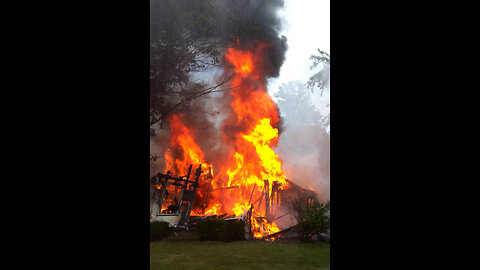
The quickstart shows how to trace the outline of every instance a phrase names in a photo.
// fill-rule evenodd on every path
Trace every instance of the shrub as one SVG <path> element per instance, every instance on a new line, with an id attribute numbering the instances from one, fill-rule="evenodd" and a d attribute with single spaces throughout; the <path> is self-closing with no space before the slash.
<path id="1" fill-rule="evenodd" d="M 171 229 L 169 228 L 169 224 L 168 222 L 156 221 L 152 221 L 154 222 L 150 222 L 150 241 L 157 241 L 167 236 L 171 233 Z"/>
<path id="2" fill-rule="evenodd" d="M 204 241 L 228 241 L 226 242 L 241 240 L 245 240 L 245 223 L 242 221 L 226 221 L 218 219 L 211 219 L 207 220 L 197 221 L 197 231 L 199 238 L 199 240 Z"/>
<path id="3" fill-rule="evenodd" d="M 330 219 L 329 215 L 330 207 L 330 203 L 329 201 L 325 203 L 320 202 L 315 198 L 298 198 L 290 203 L 294 212 L 294 216 L 298 224 L 296 228 L 299 236 L 300 240 L 305 241 L 310 240 L 313 234 L 319 233 L 323 233 L 327 232 L 330 228 Z"/>
<path id="4" fill-rule="evenodd" d="M 222 241 L 230 242 L 233 241 L 245 240 L 245 223 L 242 221 L 229 221 L 224 224 L 222 232 Z"/>
<path id="5" fill-rule="evenodd" d="M 219 241 L 221 240 L 222 230 L 225 222 L 224 220 L 214 219 L 207 219 L 209 220 L 204 220 L 198 221 L 196 226 L 200 241 Z"/>

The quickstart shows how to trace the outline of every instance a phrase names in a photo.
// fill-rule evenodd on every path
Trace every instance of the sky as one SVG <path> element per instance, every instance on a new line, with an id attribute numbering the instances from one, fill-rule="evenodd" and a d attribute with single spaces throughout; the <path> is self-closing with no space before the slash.
<path id="1" fill-rule="evenodd" d="M 279 11 L 278 16 L 283 19 L 281 35 L 287 36 L 288 49 L 286 53 L 286 59 L 280 71 L 280 76 L 269 81 L 268 89 L 271 95 L 278 91 L 278 87 L 282 84 L 294 80 L 298 80 L 306 83 L 311 75 L 315 74 L 315 70 L 309 70 L 313 60 L 309 59 L 312 54 L 317 54 L 317 49 L 323 50 L 330 54 L 330 0 L 285 0 L 285 9 Z M 320 90 L 314 92 L 313 97 L 313 102 L 324 116 L 330 112 L 330 98 L 329 91 L 325 91 L 321 97 Z"/>

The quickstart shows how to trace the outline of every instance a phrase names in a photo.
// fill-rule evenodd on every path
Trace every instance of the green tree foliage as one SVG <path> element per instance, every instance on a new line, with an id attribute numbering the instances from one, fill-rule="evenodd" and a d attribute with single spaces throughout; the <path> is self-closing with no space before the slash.
<path id="1" fill-rule="evenodd" d="M 316 86 L 322 90 L 321 95 L 322 95 L 325 88 L 329 86 L 330 78 L 330 55 L 324 51 L 318 49 L 319 55 L 311 55 L 310 60 L 313 60 L 313 64 L 310 68 L 311 70 L 317 68 L 321 63 L 321 67 L 319 71 L 310 77 L 307 83 L 307 88 L 309 88 L 313 91 Z"/>
<path id="2" fill-rule="evenodd" d="M 175 1 L 167 0 L 163 1 L 151 0 L 150 19 L 150 120 L 151 125 L 165 119 L 174 106 L 186 98 L 202 90 L 204 85 L 190 83 L 190 73 L 207 70 L 212 67 L 220 63 L 218 45 L 209 39 L 209 34 L 215 25 L 212 17 L 206 11 L 213 1 L 194 1 L 190 5 L 184 1 Z"/>
<path id="3" fill-rule="evenodd" d="M 283 83 L 279 88 L 279 91 L 273 95 L 277 99 L 276 102 L 280 110 L 281 115 L 284 121 L 290 125 L 294 124 L 310 126 L 314 126 L 320 124 L 322 116 L 312 102 L 311 94 L 301 82 L 297 81 L 292 81 L 287 83 Z"/>
<path id="4" fill-rule="evenodd" d="M 329 136 L 330 114 L 323 115 L 312 102 L 312 94 L 301 81 L 293 81 L 281 85 L 278 92 L 274 95 L 279 108 L 282 121 L 280 140 L 279 144 L 276 149 L 276 153 L 282 156 L 284 169 L 289 171 L 291 175 L 295 176 L 294 180 L 298 184 L 306 186 L 313 186 L 315 190 L 320 191 L 319 198 L 324 198 L 329 195 L 327 186 L 330 176 L 330 134 Z"/>
<path id="5" fill-rule="evenodd" d="M 291 202 L 291 206 L 294 213 L 294 216 L 298 224 L 297 229 L 298 235 L 301 240 L 306 241 L 310 239 L 315 234 L 328 232 L 330 228 L 330 200 L 325 203 L 320 202 L 317 198 L 312 197 L 308 198 L 300 198 L 300 197 Z"/>

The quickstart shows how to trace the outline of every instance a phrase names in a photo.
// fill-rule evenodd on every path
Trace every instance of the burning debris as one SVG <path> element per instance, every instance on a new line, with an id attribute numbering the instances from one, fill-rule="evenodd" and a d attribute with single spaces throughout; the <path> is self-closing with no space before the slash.
<path id="1" fill-rule="evenodd" d="M 304 194 L 315 196 L 313 192 L 299 187 L 287 179 L 281 167 L 282 161 L 272 149 L 279 142 L 279 130 L 280 120 L 278 108 L 266 90 L 267 80 L 264 62 L 271 44 L 258 41 L 241 43 L 238 39 L 236 44 L 227 50 L 225 56 L 226 67 L 225 73 L 235 73 L 230 82 L 231 90 L 220 100 L 227 105 L 227 117 L 223 120 L 221 143 L 229 148 L 223 155 L 214 159 L 212 164 L 207 163 L 204 152 L 197 142 L 198 133 L 194 125 L 186 119 L 184 114 L 174 114 L 169 118 L 170 134 L 170 147 L 165 151 L 164 158 L 167 174 L 159 173 L 152 178 L 152 220 L 168 221 L 172 226 L 188 228 L 188 220 L 191 212 L 198 216 L 215 216 L 243 220 L 247 225 L 247 230 L 252 238 L 261 239 L 274 239 L 270 236 L 280 234 L 281 230 L 277 223 L 285 214 L 291 198 Z M 190 180 L 192 166 L 197 167 L 194 181 Z M 182 176 L 173 178 L 172 173 Z"/>
<path id="2" fill-rule="evenodd" d="M 188 220 L 195 198 L 195 191 L 199 185 L 198 183 L 199 177 L 202 172 L 200 164 L 196 170 L 194 182 L 190 180 L 192 165 L 190 165 L 186 176 L 172 177 L 168 171 L 167 174 L 159 173 L 152 178 L 151 179 L 151 188 L 150 192 L 151 196 L 151 217 L 152 221 L 160 220 L 169 222 L 172 226 L 179 227 L 186 227 L 188 224 Z M 177 198 L 177 193 L 180 193 L 178 197 L 179 201 Z"/>
<path id="3" fill-rule="evenodd" d="M 281 119 L 279 108 L 267 91 L 268 80 L 279 76 L 287 48 L 287 39 L 279 33 L 282 21 L 277 17 L 279 9 L 284 6 L 284 0 L 230 1 L 226 0 L 210 1 L 168 0 L 151 2 L 150 53 L 151 64 L 150 75 L 151 179 L 151 221 L 167 221 L 171 227 L 194 229 L 197 221 L 206 220 L 198 224 L 243 220 L 248 236 L 253 239 L 274 240 L 293 233 L 296 229 L 293 221 L 296 217 L 289 202 L 298 197 L 318 198 L 310 183 L 323 179 L 320 171 L 304 169 L 313 163 L 316 169 L 319 162 L 306 154 L 304 149 L 315 148 L 311 142 L 304 143 L 302 148 L 290 144 L 284 149 L 283 145 L 290 140 L 305 141 L 301 135 L 305 133 L 314 137 L 318 135 L 315 129 L 299 129 L 288 124 L 290 113 L 282 107 L 281 99 L 277 100 L 283 111 Z M 293 178 L 309 188 L 303 188 L 286 178 Z M 300 115 L 295 114 L 296 118 L 305 118 L 302 109 Z M 311 119 L 306 126 L 310 127 L 315 119 Z M 285 158 L 285 165 L 280 157 L 278 153 Z M 283 133 L 282 145 L 278 144 Z M 287 98 L 288 102 L 297 103 Z"/>
<path id="4" fill-rule="evenodd" d="M 244 49 L 229 48 L 224 59 L 229 63 L 226 72 L 235 74 L 230 83 L 232 87 L 228 96 L 231 111 L 223 126 L 224 143 L 233 147 L 228 156 L 216 163 L 218 172 L 216 176 L 213 175 L 213 165 L 206 163 L 204 153 L 195 140 L 196 130 L 186 125 L 182 114 L 173 114 L 169 120 L 171 134 L 170 147 L 164 154 L 165 166 L 169 172 L 174 172 L 178 175 L 187 175 L 174 179 L 168 174 L 156 174 L 161 179 L 165 179 L 161 184 L 162 193 L 160 215 L 172 215 L 176 207 L 183 206 L 187 187 L 182 187 L 182 194 L 176 194 L 180 191 L 177 184 L 167 184 L 167 180 L 171 179 L 177 183 L 183 181 L 185 186 L 188 182 L 191 166 L 203 166 L 207 169 L 202 173 L 199 168 L 195 180 L 199 185 L 199 201 L 191 200 L 189 206 L 195 212 L 205 215 L 234 214 L 238 216 L 251 215 L 252 235 L 257 238 L 280 231 L 275 222 L 271 221 L 274 209 L 273 202 L 279 202 L 278 192 L 289 187 L 281 167 L 281 161 L 271 148 L 278 143 L 278 125 L 280 120 L 277 106 L 266 91 L 266 79 L 263 60 L 270 45 L 266 43 L 256 42 L 243 45 L 237 40 L 237 47 Z M 177 226 L 183 226 L 186 222 L 185 218 L 178 217 Z M 162 200 L 172 204 L 164 209 Z M 252 202 L 254 195 L 258 198 Z"/>
<path id="5" fill-rule="evenodd" d="M 164 149 L 162 169 L 156 171 L 152 178 L 151 205 L 152 220 L 168 221 L 172 226 L 188 228 L 192 217 L 200 218 L 215 217 L 230 220 L 243 220 L 247 225 L 249 234 L 255 239 L 270 239 L 270 235 L 281 234 L 281 228 L 286 227 L 282 220 L 289 216 L 288 205 L 290 198 L 313 192 L 299 187 L 287 179 L 282 168 L 282 161 L 273 149 L 278 143 L 281 130 L 281 121 L 278 107 L 267 92 L 267 79 L 278 76 L 286 48 L 286 37 L 279 37 L 278 30 L 279 21 L 275 14 L 275 10 L 283 5 L 283 1 L 265 1 L 239 2 L 221 1 L 225 8 L 217 10 L 220 6 L 214 5 L 204 11 L 217 15 L 211 17 L 222 22 L 222 30 L 211 32 L 212 36 L 198 39 L 203 41 L 222 40 L 228 42 L 223 48 L 223 78 L 229 78 L 218 83 L 222 88 L 216 96 L 214 112 L 206 110 L 205 103 L 189 103 L 189 109 L 169 112 L 165 122 L 169 126 L 168 143 L 163 140 L 161 144 Z M 194 179 L 190 181 L 192 168 L 197 168 Z M 151 104 L 161 108 L 160 102 L 153 100 Z M 216 123 L 208 122 L 208 117 L 216 117 Z M 240 14 L 243 21 L 231 19 Z M 159 79 L 151 80 L 157 83 L 164 82 Z M 163 43 L 153 44 L 160 48 Z M 229 14 L 224 21 L 219 19 Z M 187 98 L 180 102 L 192 101 Z M 161 15 L 157 20 L 164 21 Z M 153 161 L 161 160 L 157 156 Z M 193 36 L 199 31 L 192 31 Z M 178 52 L 185 52 L 184 47 Z M 150 95 L 154 100 L 156 95 Z"/>
<path id="6" fill-rule="evenodd" d="M 256 189 L 256 185 L 254 185 L 248 205 L 250 205 L 249 210 L 240 214 L 238 212 L 233 214 L 225 213 L 219 215 L 215 214 L 209 214 L 211 210 L 207 211 L 208 205 L 202 204 L 202 209 L 194 209 L 195 198 L 198 192 L 197 190 L 200 186 L 199 181 L 202 174 L 201 163 L 196 170 L 193 182 L 190 178 L 192 169 L 192 165 L 190 165 L 186 176 L 173 177 L 169 170 L 166 174 L 160 173 L 151 178 L 151 221 L 162 221 L 169 222 L 171 227 L 183 228 L 188 229 L 190 224 L 200 220 L 212 218 L 221 219 L 228 221 L 235 220 L 242 220 L 246 225 L 247 239 L 256 238 L 266 240 L 273 240 L 294 228 L 294 226 L 281 231 L 275 227 L 274 221 L 282 218 L 290 214 L 290 212 L 274 217 L 274 213 L 273 209 L 287 208 L 281 202 L 288 202 L 292 198 L 300 196 L 309 197 L 317 195 L 311 191 L 303 189 L 288 180 L 290 189 L 280 190 L 278 182 L 274 182 L 270 191 L 267 179 L 260 195 L 254 202 L 251 202 Z M 202 211 L 206 215 L 198 216 L 190 216 L 192 210 L 196 212 Z M 237 186 L 217 189 L 220 190 L 226 190 L 240 188 Z M 264 213 L 263 216 L 257 213 Z M 214 206 L 214 211 L 217 210 Z"/>

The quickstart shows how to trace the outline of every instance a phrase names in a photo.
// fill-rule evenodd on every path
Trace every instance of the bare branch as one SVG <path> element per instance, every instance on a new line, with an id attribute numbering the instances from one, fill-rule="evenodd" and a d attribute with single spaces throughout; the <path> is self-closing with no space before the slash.
<path id="1" fill-rule="evenodd" d="M 154 110 L 151 110 L 150 115 L 150 127 L 158 122 L 165 120 L 168 116 L 168 115 L 179 107 L 186 102 L 197 98 L 202 97 L 208 94 L 220 92 L 233 89 L 239 87 L 237 86 L 221 89 L 217 89 L 224 85 L 228 82 L 234 77 L 235 73 L 233 73 L 225 79 L 220 83 L 215 86 L 204 89 L 197 91 L 190 91 L 195 93 L 185 98 L 178 103 L 174 105 L 160 116 L 159 117 L 155 116 Z M 174 93 L 188 93 L 189 91 L 182 91 L 180 92 L 171 92 Z"/>

